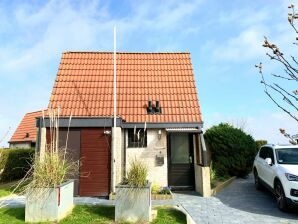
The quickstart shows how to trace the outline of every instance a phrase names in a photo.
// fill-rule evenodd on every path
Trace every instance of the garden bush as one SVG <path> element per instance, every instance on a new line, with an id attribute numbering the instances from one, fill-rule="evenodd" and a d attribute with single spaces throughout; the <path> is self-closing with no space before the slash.
<path id="1" fill-rule="evenodd" d="M 3 182 L 15 180 L 23 178 L 31 167 L 32 163 L 34 157 L 35 149 L 2 149 L 4 150 L 0 150 L 0 181 Z"/>
<path id="2" fill-rule="evenodd" d="M 255 155 L 256 148 L 256 144 L 253 138 L 240 129 L 225 123 L 221 123 L 221 124 L 214 126 L 207 130 L 204 136 L 208 147 L 211 152 L 212 168 L 215 172 L 218 177 L 233 176 L 244 177 L 248 175 L 251 170 L 253 162 Z"/>
<path id="3" fill-rule="evenodd" d="M 258 151 L 259 150 L 261 146 L 266 145 L 268 143 L 267 140 L 257 140 L 255 141 L 256 143 L 256 150 Z"/>

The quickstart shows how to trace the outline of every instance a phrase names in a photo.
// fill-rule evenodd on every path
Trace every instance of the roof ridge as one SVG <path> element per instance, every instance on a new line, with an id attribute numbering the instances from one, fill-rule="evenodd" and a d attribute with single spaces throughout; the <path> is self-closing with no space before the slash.
<path id="1" fill-rule="evenodd" d="M 186 51 L 184 52 L 130 52 L 118 51 L 115 53 L 121 54 L 189 54 L 191 53 Z M 100 54 L 105 53 L 114 53 L 113 51 L 66 51 L 64 52 L 63 53 L 63 54 L 70 53 L 96 53 Z"/>

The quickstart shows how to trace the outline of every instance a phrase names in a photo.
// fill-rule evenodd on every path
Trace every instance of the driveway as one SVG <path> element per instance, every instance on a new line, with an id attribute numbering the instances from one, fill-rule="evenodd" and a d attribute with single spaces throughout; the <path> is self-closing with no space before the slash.
<path id="1" fill-rule="evenodd" d="M 274 196 L 270 193 L 266 191 L 257 191 L 254 187 L 253 177 L 251 175 L 246 179 L 237 179 L 214 197 L 206 198 L 201 197 L 195 193 L 181 194 L 183 193 L 175 193 L 176 199 L 188 212 L 192 217 L 195 222 L 199 224 L 203 223 L 207 223 L 211 224 L 216 223 L 223 223 L 230 224 L 239 223 L 243 224 L 260 223 L 272 224 L 279 223 L 298 223 L 298 209 L 289 213 L 283 213 L 277 208 Z"/>

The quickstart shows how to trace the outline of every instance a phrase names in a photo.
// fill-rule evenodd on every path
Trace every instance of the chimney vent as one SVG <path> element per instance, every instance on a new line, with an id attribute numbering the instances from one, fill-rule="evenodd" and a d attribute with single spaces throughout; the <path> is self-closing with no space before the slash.
<path id="1" fill-rule="evenodd" d="M 147 111 L 148 114 L 152 114 L 153 113 L 152 102 L 151 100 L 148 100 L 148 104 Z"/>
<path id="2" fill-rule="evenodd" d="M 156 99 L 155 109 L 155 113 L 159 114 L 160 112 L 161 114 L 161 109 L 159 105 L 159 101 L 157 100 Z"/>

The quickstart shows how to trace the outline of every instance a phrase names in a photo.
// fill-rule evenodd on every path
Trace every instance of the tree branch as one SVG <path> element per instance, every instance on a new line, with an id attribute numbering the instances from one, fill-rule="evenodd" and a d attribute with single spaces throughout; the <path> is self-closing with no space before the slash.
<path id="1" fill-rule="evenodd" d="M 282 76 L 271 73 L 271 75 L 278 78 L 285 79 L 291 81 L 297 81 L 295 80 L 297 79 L 289 78 Z"/>
<path id="2" fill-rule="evenodd" d="M 278 107 L 298 122 L 298 118 L 289 111 L 280 105 L 271 95 L 268 91 L 267 87 L 270 87 L 266 82 L 264 78 L 264 75 L 261 69 L 260 69 L 259 73 L 261 74 L 261 78 L 262 80 L 261 82 L 264 86 L 265 91 L 264 89 L 264 91 L 267 96 L 274 102 L 277 107 Z"/>

